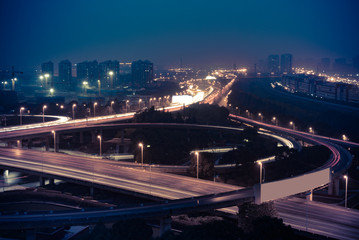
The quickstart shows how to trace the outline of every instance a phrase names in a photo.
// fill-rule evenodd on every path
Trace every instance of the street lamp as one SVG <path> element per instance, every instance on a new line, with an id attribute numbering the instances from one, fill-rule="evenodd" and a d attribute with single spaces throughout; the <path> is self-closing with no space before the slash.
<path id="1" fill-rule="evenodd" d="M 26 109 L 23 107 L 21 107 L 20 110 L 20 125 L 22 125 L 22 111 Z"/>
<path id="2" fill-rule="evenodd" d="M 276 117 L 273 117 L 272 119 L 276 126 L 278 125 L 278 121 Z"/>
<path id="3" fill-rule="evenodd" d="M 43 124 L 44 122 L 44 116 L 45 110 L 47 107 L 45 104 L 43 107 Z"/>
<path id="4" fill-rule="evenodd" d="M 141 109 L 141 104 L 142 100 L 141 97 L 138 101 L 138 108 Z"/>
<path id="5" fill-rule="evenodd" d="M 12 80 L 11 78 L 12 84 L 12 91 L 15 91 L 15 83 L 17 80 L 17 78 L 13 78 Z"/>
<path id="6" fill-rule="evenodd" d="M 53 88 L 50 88 L 50 95 L 53 96 L 54 90 Z"/>
<path id="7" fill-rule="evenodd" d="M 195 153 L 196 157 L 196 161 L 197 175 L 197 179 L 199 179 L 199 152 L 196 151 Z"/>
<path id="8" fill-rule="evenodd" d="M 4 91 L 5 90 L 7 83 L 7 81 L 3 81 L 5 82 L 2 82 L 3 86 Z"/>
<path id="9" fill-rule="evenodd" d="M 126 102 L 126 114 L 128 112 L 128 108 L 129 100 L 126 100 L 125 104 Z"/>
<path id="10" fill-rule="evenodd" d="M 262 184 L 262 168 L 263 166 L 262 162 L 258 162 L 258 163 L 260 167 L 259 181 L 260 184 Z"/>
<path id="11" fill-rule="evenodd" d="M 100 97 L 101 93 L 101 81 L 99 80 L 97 80 L 98 84 L 98 94 Z"/>
<path id="12" fill-rule="evenodd" d="M 39 76 L 41 83 L 41 87 L 43 87 L 43 82 L 44 76 L 42 75 Z"/>
<path id="13" fill-rule="evenodd" d="M 83 81 L 82 85 L 83 83 L 84 92 L 85 90 L 85 95 L 87 95 L 87 90 L 88 82 L 87 81 Z"/>
<path id="14" fill-rule="evenodd" d="M 113 89 L 113 78 L 114 72 L 113 71 L 109 71 L 108 73 L 110 77 L 110 88 Z"/>
<path id="15" fill-rule="evenodd" d="M 48 79 L 50 76 L 47 72 L 44 76 L 45 78 L 45 87 L 47 90 Z"/>
<path id="16" fill-rule="evenodd" d="M 76 104 L 74 104 L 72 105 L 72 109 L 73 121 L 75 118 L 75 114 L 74 110 L 76 106 Z"/>
<path id="17" fill-rule="evenodd" d="M 312 127 L 309 127 L 309 133 L 315 134 L 314 133 L 314 131 Z"/>
<path id="18" fill-rule="evenodd" d="M 140 143 L 138 144 L 141 149 L 141 165 L 143 168 L 143 146 L 144 148 L 143 143 Z"/>
<path id="19" fill-rule="evenodd" d="M 111 113 L 113 113 L 113 107 L 114 101 L 111 101 Z"/>
<path id="20" fill-rule="evenodd" d="M 246 112 L 247 116 L 248 119 L 249 117 L 249 110 L 244 111 Z"/>
<path id="21" fill-rule="evenodd" d="M 344 133 L 342 136 L 343 141 L 348 141 L 349 139 Z"/>
<path id="22" fill-rule="evenodd" d="M 261 113 L 258 113 L 258 115 L 261 119 L 261 122 L 263 122 L 263 117 Z"/>
<path id="23" fill-rule="evenodd" d="M 293 128 L 294 131 L 295 129 L 295 125 L 293 121 L 289 121 L 291 122 L 289 123 Z"/>
<path id="24" fill-rule="evenodd" d="M 94 118 L 96 114 L 95 115 L 96 111 L 95 113 L 95 108 L 98 103 L 96 102 L 95 101 L 93 106 L 94 110 Z"/>
<path id="25" fill-rule="evenodd" d="M 56 133 L 53 129 L 51 132 L 53 134 L 54 138 L 54 152 L 56 152 Z"/>
<path id="26" fill-rule="evenodd" d="M 344 178 L 346 182 L 345 193 L 345 208 L 347 208 L 347 195 L 348 181 L 348 176 L 346 175 L 344 175 Z"/>
<path id="27" fill-rule="evenodd" d="M 100 154 L 100 158 L 102 155 L 102 139 L 101 135 L 98 135 L 97 137 L 99 140 Z"/>

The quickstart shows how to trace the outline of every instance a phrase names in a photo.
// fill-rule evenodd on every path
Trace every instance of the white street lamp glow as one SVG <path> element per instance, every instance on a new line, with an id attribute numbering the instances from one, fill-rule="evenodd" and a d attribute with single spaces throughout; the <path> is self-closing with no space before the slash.
<path id="1" fill-rule="evenodd" d="M 143 143 L 140 143 L 138 144 L 141 149 L 141 165 L 143 168 L 143 146 L 144 148 Z"/>
<path id="2" fill-rule="evenodd" d="M 102 139 L 101 135 L 98 135 L 97 138 L 99 139 L 100 153 L 100 158 L 102 155 Z"/>
<path id="3" fill-rule="evenodd" d="M 44 116 L 45 110 L 47 107 L 45 104 L 43 107 L 43 124 L 44 122 Z"/>
<path id="4" fill-rule="evenodd" d="M 347 208 L 347 196 L 348 182 L 348 176 L 346 175 L 344 175 L 344 178 L 346 182 L 345 193 L 345 208 Z"/>
<path id="5" fill-rule="evenodd" d="M 195 154 L 197 158 L 196 157 L 197 163 L 196 161 L 197 165 L 196 163 L 197 175 L 197 179 L 199 179 L 199 152 L 197 151 L 196 150 Z"/>

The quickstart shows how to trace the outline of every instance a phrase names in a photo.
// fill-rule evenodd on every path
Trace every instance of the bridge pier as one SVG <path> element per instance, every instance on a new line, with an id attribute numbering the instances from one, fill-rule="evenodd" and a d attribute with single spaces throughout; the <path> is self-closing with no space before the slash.
<path id="1" fill-rule="evenodd" d="M 169 230 L 171 230 L 171 221 L 172 221 L 170 216 L 168 217 L 164 217 L 160 219 L 160 236 L 164 236 L 162 235 Z"/>
<path id="2" fill-rule="evenodd" d="M 39 179 L 40 186 L 44 186 L 45 184 L 46 179 L 44 177 L 40 176 Z"/>
<path id="3" fill-rule="evenodd" d="M 80 138 L 80 144 L 83 144 L 84 142 L 84 132 L 81 131 L 79 134 L 80 135 L 79 140 Z"/>
<path id="4" fill-rule="evenodd" d="M 55 181 L 55 179 L 51 178 L 49 180 L 49 184 L 52 185 L 54 185 Z"/>
<path id="5" fill-rule="evenodd" d="M 90 196 L 92 196 L 93 198 L 94 194 L 94 187 L 90 187 Z"/>
<path id="6" fill-rule="evenodd" d="M 59 150 L 60 136 L 59 132 L 58 134 L 57 132 L 55 138 L 56 140 L 54 146 L 54 152 L 58 152 Z"/>
<path id="7" fill-rule="evenodd" d="M 32 147 L 32 140 L 30 137 L 28 140 L 28 144 L 27 145 L 28 149 L 31 149 Z"/>
<path id="8" fill-rule="evenodd" d="M 328 194 L 331 195 L 339 196 L 339 189 L 340 185 L 339 187 L 340 181 L 339 183 L 339 178 L 333 178 L 330 182 L 328 186 Z"/>
<path id="9" fill-rule="evenodd" d="M 313 189 L 311 189 L 310 192 L 310 194 L 306 195 L 306 199 L 309 201 L 313 201 Z"/>
<path id="10" fill-rule="evenodd" d="M 48 151 L 49 151 L 49 137 L 45 137 L 45 150 Z"/>
<path id="11" fill-rule="evenodd" d="M 34 229 L 27 229 L 26 232 L 26 240 L 36 240 L 36 230 Z"/>

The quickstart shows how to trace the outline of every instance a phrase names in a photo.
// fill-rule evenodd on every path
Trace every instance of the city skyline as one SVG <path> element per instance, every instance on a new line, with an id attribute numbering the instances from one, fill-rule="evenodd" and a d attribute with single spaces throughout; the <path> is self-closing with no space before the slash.
<path id="1" fill-rule="evenodd" d="M 178 66 L 182 57 L 184 65 L 201 64 L 245 64 L 250 65 L 271 54 L 279 54 L 290 53 L 298 59 L 315 58 L 352 58 L 359 54 L 358 40 L 359 17 L 355 14 L 356 1 L 318 1 L 314 2 L 308 1 L 293 2 L 279 1 L 267 3 L 255 1 L 247 2 L 227 1 L 219 3 L 214 1 L 180 2 L 165 2 L 123 1 L 125 2 L 109 1 L 100 4 L 95 1 L 78 2 L 64 1 L 58 3 L 41 1 L 31 2 L 19 1 L 1 2 L 1 27 L 8 37 L 2 39 L 1 50 L 4 56 L 0 61 L 0 67 L 14 66 L 20 68 L 29 68 L 46 61 L 59 62 L 67 58 L 72 62 L 81 62 L 92 58 L 100 62 L 109 59 L 120 59 L 127 62 L 137 59 L 148 59 L 160 66 Z"/>

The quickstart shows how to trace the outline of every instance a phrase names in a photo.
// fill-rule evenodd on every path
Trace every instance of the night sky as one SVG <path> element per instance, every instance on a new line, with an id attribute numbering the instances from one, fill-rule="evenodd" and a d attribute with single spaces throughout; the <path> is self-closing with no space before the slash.
<path id="1" fill-rule="evenodd" d="M 149 59 L 158 65 L 169 66 L 179 65 L 179 60 L 182 56 L 184 64 L 241 64 L 245 63 L 250 64 L 272 53 L 292 53 L 295 58 L 345 57 L 350 58 L 359 54 L 359 2 L 355 0 L 259 0 L 235 1 L 223 0 L 219 1 L 171 0 L 138 1 L 134 0 L 22 0 L 0 0 L 0 27 L 1 31 L 0 46 L 0 68 L 15 66 L 20 69 L 38 65 L 45 61 L 51 60 L 56 64 L 65 58 L 74 63 L 86 60 L 99 60 L 115 59 L 124 62 L 140 59 Z"/>

